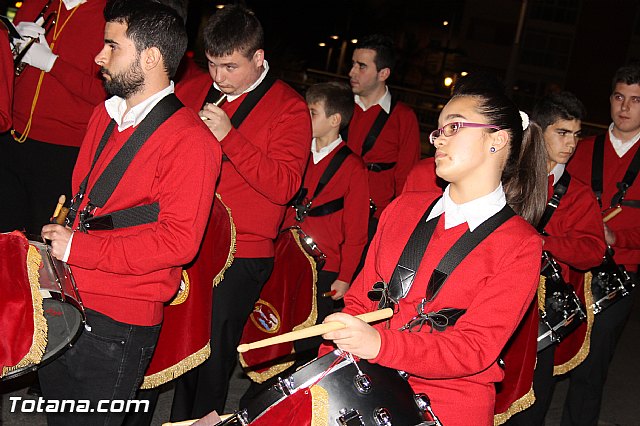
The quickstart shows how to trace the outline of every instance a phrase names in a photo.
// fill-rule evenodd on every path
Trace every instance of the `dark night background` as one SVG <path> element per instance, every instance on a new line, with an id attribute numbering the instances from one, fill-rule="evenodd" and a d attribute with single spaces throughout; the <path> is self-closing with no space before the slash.
<path id="1" fill-rule="evenodd" d="M 275 72 L 302 92 L 309 83 L 330 79 L 344 78 L 348 71 L 354 46 L 351 40 L 373 32 L 385 33 L 393 37 L 397 48 L 397 65 L 389 82 L 400 98 L 414 107 L 425 132 L 433 127 L 439 109 L 451 91 L 443 84 L 445 77 L 456 78 L 463 72 L 489 71 L 502 78 L 522 109 L 529 110 L 537 99 L 552 90 L 570 90 L 583 100 L 588 109 L 587 132 L 597 132 L 610 122 L 608 101 L 611 76 L 620 65 L 640 59 L 640 3 L 636 0 L 496 0 L 330 0 L 318 1 L 270 0 L 220 1 L 190 0 L 188 6 L 187 25 L 190 37 L 190 49 L 201 62 L 203 58 L 198 31 L 219 4 L 241 3 L 254 10 L 264 26 L 266 35 L 266 56 Z M 0 0 L 0 12 L 14 5 L 14 1 Z M 523 12 L 522 29 L 516 44 L 521 12 Z"/>

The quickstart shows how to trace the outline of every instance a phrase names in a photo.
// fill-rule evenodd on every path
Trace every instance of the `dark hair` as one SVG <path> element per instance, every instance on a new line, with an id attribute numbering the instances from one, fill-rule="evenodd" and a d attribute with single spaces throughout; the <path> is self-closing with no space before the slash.
<path id="1" fill-rule="evenodd" d="M 168 6 L 152 0 L 115 0 L 109 2 L 104 10 L 104 17 L 106 22 L 122 23 L 127 25 L 126 36 L 133 41 L 138 54 L 145 49 L 152 47 L 158 48 L 162 56 L 165 70 L 170 79 L 174 76 L 187 47 L 188 40 L 186 30 L 182 19 L 174 9 Z"/>
<path id="2" fill-rule="evenodd" d="M 357 44 L 356 49 L 369 49 L 376 52 L 374 62 L 378 71 L 385 68 L 393 69 L 395 62 L 394 44 L 392 39 L 388 36 L 379 34 L 374 34 L 363 37 Z"/>
<path id="3" fill-rule="evenodd" d="M 256 51 L 263 48 L 264 42 L 264 32 L 261 24 L 253 12 L 245 7 L 238 5 L 227 5 L 222 9 L 217 11 L 209 20 L 203 32 L 205 51 L 208 54 L 215 57 L 220 57 L 230 55 L 237 51 L 247 58 L 251 58 Z"/>
<path id="4" fill-rule="evenodd" d="M 353 94 L 351 88 L 345 84 L 337 82 L 326 82 L 312 85 L 307 90 L 305 95 L 307 103 L 323 102 L 326 115 L 330 116 L 338 113 L 341 117 L 341 122 L 340 127 L 341 129 L 347 126 L 353 114 L 354 106 Z"/>
<path id="5" fill-rule="evenodd" d="M 612 93 L 615 89 L 615 86 L 619 83 L 623 83 L 629 85 L 640 84 L 640 63 L 632 63 L 619 68 L 616 72 L 612 80 Z"/>
<path id="6" fill-rule="evenodd" d="M 562 92 L 554 93 L 546 96 L 537 102 L 532 111 L 531 119 L 539 125 L 544 133 L 548 126 L 560 120 L 583 120 L 586 115 L 586 111 L 582 102 L 571 92 L 563 91 Z"/>
<path id="7" fill-rule="evenodd" d="M 477 111 L 487 119 L 488 123 L 496 126 L 508 133 L 510 146 L 506 162 L 503 169 L 501 178 L 507 201 L 514 211 L 520 215 L 532 225 L 536 225 L 540 218 L 546 205 L 547 189 L 546 154 L 542 132 L 539 126 L 532 121 L 523 131 L 523 120 L 519 110 L 515 103 L 507 97 L 502 86 L 496 79 L 489 76 L 474 73 L 460 79 L 454 91 L 453 98 L 467 96 L 474 98 L 477 102 Z"/>

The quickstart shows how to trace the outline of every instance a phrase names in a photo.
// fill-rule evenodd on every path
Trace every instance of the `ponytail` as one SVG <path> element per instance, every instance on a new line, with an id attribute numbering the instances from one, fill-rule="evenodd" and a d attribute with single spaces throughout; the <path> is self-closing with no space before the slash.
<path id="1" fill-rule="evenodd" d="M 532 121 L 523 133 L 522 142 L 519 147 L 519 153 L 515 148 L 518 144 L 512 144 L 512 151 L 509 156 L 502 175 L 502 181 L 507 201 L 514 211 L 535 227 L 545 210 L 547 195 L 547 173 L 546 154 L 542 129 Z"/>

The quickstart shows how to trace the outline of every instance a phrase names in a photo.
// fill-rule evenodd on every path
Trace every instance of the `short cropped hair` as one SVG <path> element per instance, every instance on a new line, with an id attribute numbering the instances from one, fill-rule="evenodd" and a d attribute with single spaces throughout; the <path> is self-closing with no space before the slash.
<path id="1" fill-rule="evenodd" d="M 379 71 L 385 68 L 392 70 L 395 64 L 395 56 L 393 40 L 388 36 L 380 34 L 372 34 L 361 39 L 356 46 L 356 49 L 369 49 L 375 51 L 376 54 L 374 62 L 378 71 Z"/>
<path id="2" fill-rule="evenodd" d="M 328 82 L 311 85 L 307 90 L 305 96 L 308 104 L 323 102 L 326 115 L 330 116 L 338 113 L 341 117 L 341 122 L 340 127 L 341 129 L 347 126 L 352 117 L 354 109 L 354 100 L 351 88 L 345 84 L 337 82 Z"/>
<path id="3" fill-rule="evenodd" d="M 174 76 L 187 47 L 188 39 L 183 20 L 175 9 L 156 1 L 150 0 L 115 0 L 109 2 L 104 10 L 104 17 L 106 22 L 115 22 L 127 25 L 126 36 L 133 42 L 138 54 L 143 50 L 153 47 L 158 48 L 162 56 L 165 70 L 170 79 Z"/>
<path id="4" fill-rule="evenodd" d="M 548 126 L 560 120 L 578 120 L 582 121 L 586 115 L 586 110 L 583 104 L 573 93 L 566 91 L 555 93 L 546 96 L 536 103 L 532 111 L 531 118 L 534 121 L 545 131 Z"/>
<path id="5" fill-rule="evenodd" d="M 256 51 L 263 48 L 264 44 L 264 34 L 263 27 L 253 11 L 239 5 L 227 5 L 222 9 L 217 11 L 209 20 L 203 32 L 204 45 L 206 53 L 214 57 L 219 57 L 231 55 L 237 51 L 247 58 L 251 58 Z"/>
<path id="6" fill-rule="evenodd" d="M 621 67 L 617 70 L 612 80 L 612 93 L 615 89 L 615 86 L 619 83 L 623 83 L 629 85 L 640 84 L 640 63 L 633 63 Z"/>

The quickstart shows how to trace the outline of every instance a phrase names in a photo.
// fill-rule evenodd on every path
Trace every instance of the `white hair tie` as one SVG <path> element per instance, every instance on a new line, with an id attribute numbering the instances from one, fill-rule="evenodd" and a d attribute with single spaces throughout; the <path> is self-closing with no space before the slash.
<path id="1" fill-rule="evenodd" d="M 527 129 L 530 123 L 529 117 L 526 112 L 520 110 L 519 112 L 521 117 L 522 123 L 522 127 L 523 131 Z"/>

